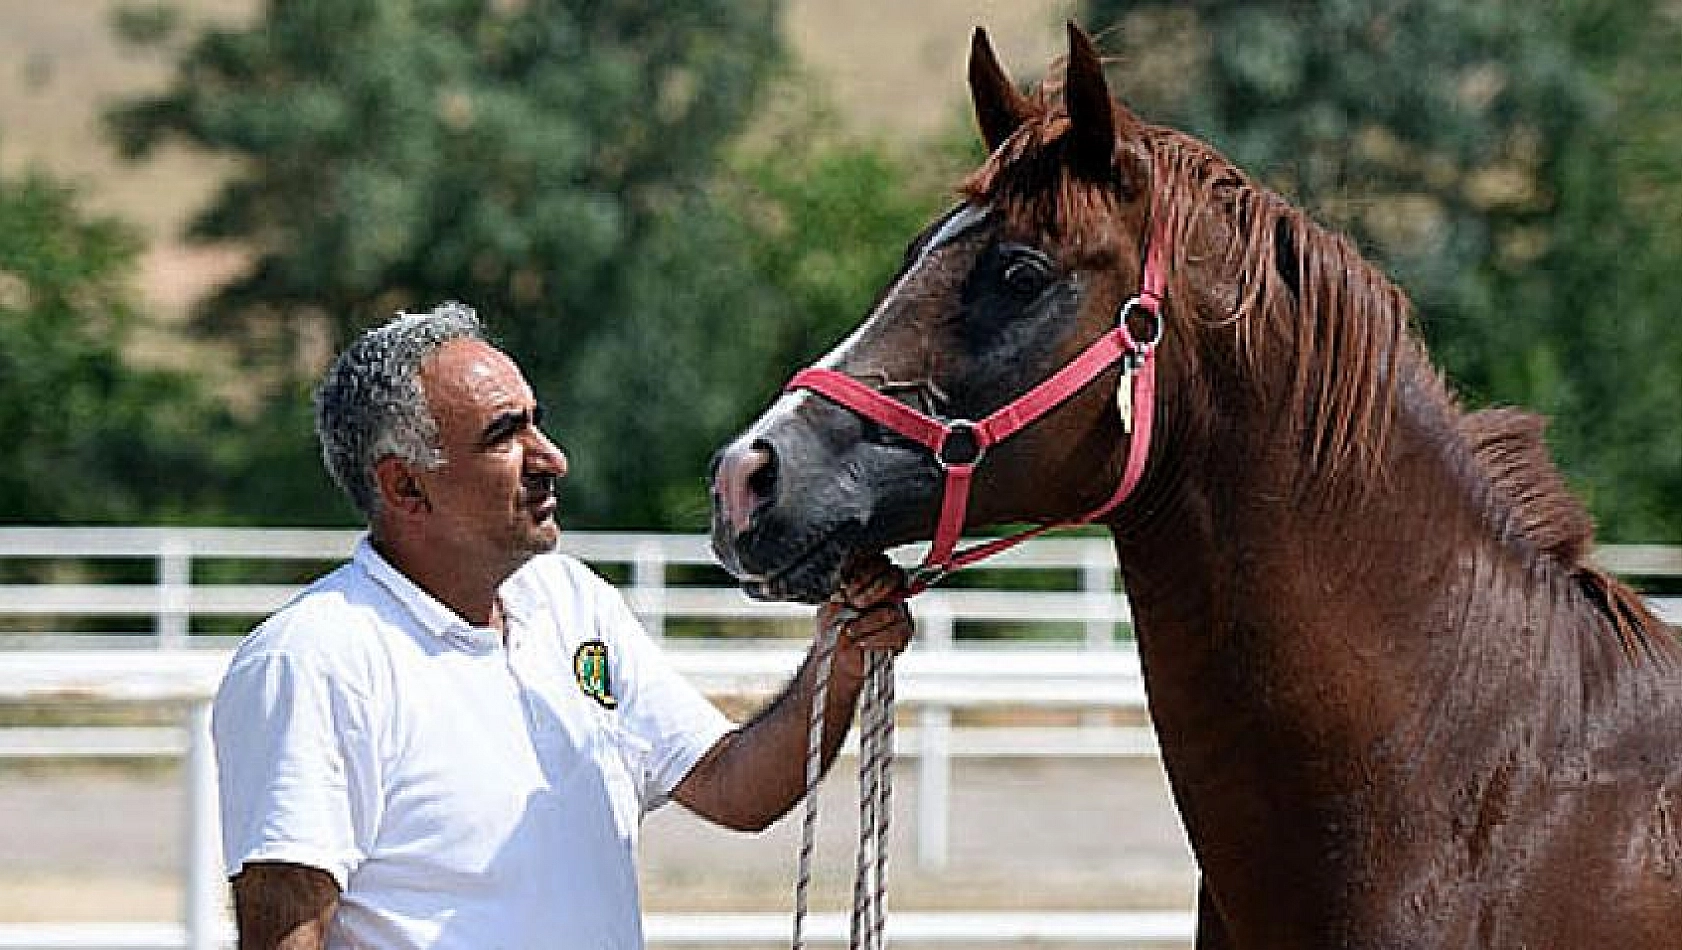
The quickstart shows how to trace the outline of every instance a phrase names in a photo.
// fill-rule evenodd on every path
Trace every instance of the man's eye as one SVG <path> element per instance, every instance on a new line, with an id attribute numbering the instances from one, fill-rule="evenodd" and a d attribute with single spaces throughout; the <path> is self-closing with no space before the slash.
<path id="1" fill-rule="evenodd" d="M 504 445 L 516 438 L 527 426 L 535 424 L 535 413 L 520 412 L 499 417 L 485 430 L 483 442 L 487 447 Z"/>

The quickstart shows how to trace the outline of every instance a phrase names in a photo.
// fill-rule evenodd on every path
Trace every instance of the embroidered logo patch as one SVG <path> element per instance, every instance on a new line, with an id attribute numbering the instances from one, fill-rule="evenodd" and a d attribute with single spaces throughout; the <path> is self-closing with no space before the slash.
<path id="1" fill-rule="evenodd" d="M 618 701 L 613 692 L 607 645 L 600 640 L 590 640 L 580 645 L 576 651 L 573 660 L 575 676 L 582 691 L 605 708 L 612 709 L 617 706 Z"/>

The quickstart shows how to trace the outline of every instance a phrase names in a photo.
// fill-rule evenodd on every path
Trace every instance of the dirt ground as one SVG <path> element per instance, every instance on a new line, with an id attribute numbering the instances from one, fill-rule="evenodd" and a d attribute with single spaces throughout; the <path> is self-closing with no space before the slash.
<path id="1" fill-rule="evenodd" d="M 953 771 L 948 861 L 942 869 L 917 866 L 913 815 L 918 791 L 914 760 L 903 760 L 896 774 L 889 901 L 893 910 L 1185 910 L 1191 907 L 1195 871 L 1155 760 L 960 760 Z M 0 921 L 159 921 L 179 918 L 181 896 L 178 875 L 184 840 L 184 803 L 175 771 L 162 769 L 150 774 L 0 771 Z M 784 912 L 792 905 L 798 812 L 760 837 L 724 832 L 671 805 L 649 817 L 643 828 L 642 862 L 646 908 L 650 911 L 742 910 Z M 848 907 L 856 833 L 852 759 L 845 759 L 824 787 L 813 903 L 815 913 Z"/>

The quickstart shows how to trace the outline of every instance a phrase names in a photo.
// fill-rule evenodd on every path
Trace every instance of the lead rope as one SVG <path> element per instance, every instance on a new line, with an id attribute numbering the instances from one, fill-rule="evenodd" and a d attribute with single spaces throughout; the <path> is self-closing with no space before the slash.
<path id="1" fill-rule="evenodd" d="M 859 842 L 855 867 L 854 900 L 849 943 L 851 950 L 885 950 L 887 839 L 891 808 L 891 774 L 894 724 L 893 655 L 887 651 L 871 651 L 861 701 L 859 768 L 860 798 Z M 842 626 L 859 614 L 844 607 L 819 634 L 805 773 L 805 796 L 795 896 L 792 950 L 804 950 L 804 925 L 807 913 L 818 812 L 817 789 L 822 777 L 822 743 L 828 692 L 836 647 Z"/>
<path id="2" fill-rule="evenodd" d="M 881 950 L 885 949 L 886 874 L 891 803 L 891 771 L 893 752 L 893 655 L 887 651 L 872 651 L 861 703 L 859 784 L 860 788 L 860 836 L 855 872 L 854 906 L 851 945 L 855 950 Z"/>

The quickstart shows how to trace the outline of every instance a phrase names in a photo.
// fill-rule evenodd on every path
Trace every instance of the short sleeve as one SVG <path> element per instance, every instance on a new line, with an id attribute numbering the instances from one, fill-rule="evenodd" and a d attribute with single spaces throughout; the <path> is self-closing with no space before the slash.
<path id="1" fill-rule="evenodd" d="M 241 652 L 223 679 L 213 707 L 213 737 L 218 769 L 224 861 L 230 877 L 251 861 L 283 861 L 327 870 L 344 889 L 352 870 L 362 861 L 377 807 L 362 704 L 309 658 L 281 651 Z"/>
<path id="2" fill-rule="evenodd" d="M 621 663 L 620 680 L 624 687 L 620 724 L 649 745 L 651 751 L 641 781 L 640 795 L 647 811 L 665 802 L 672 790 L 719 739 L 734 728 L 734 724 L 672 667 L 659 646 L 647 634 L 618 591 L 601 581 L 597 601 L 599 622 L 612 628 L 603 632 L 617 645 Z"/>

